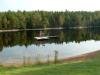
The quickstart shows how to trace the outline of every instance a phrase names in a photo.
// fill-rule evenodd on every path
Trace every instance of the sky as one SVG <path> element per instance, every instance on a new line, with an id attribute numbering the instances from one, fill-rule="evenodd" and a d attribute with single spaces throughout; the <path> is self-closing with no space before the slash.
<path id="1" fill-rule="evenodd" d="M 6 11 L 10 10 L 15 11 L 19 10 L 24 11 L 22 10 L 29 11 L 37 10 L 52 11 L 66 11 L 64 10 L 73 11 L 99 11 L 100 9 L 100 0 L 0 0 L 0 11 Z"/>

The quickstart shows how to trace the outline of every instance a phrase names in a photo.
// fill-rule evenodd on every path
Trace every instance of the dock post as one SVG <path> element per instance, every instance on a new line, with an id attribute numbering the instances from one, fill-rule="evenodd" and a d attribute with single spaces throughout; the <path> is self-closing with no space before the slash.
<path id="1" fill-rule="evenodd" d="M 58 51 L 55 50 L 54 61 L 55 65 L 58 61 Z"/>

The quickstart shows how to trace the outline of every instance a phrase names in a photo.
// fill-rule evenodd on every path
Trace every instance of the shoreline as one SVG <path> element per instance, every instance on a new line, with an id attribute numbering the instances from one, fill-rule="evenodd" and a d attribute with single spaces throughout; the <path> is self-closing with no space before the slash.
<path id="1" fill-rule="evenodd" d="M 0 32 L 12 32 L 21 31 L 18 29 L 14 29 L 10 30 L 0 30 Z"/>
<path id="2" fill-rule="evenodd" d="M 7 67 L 13 67 L 11 66 L 16 67 L 28 66 L 29 64 L 29 66 L 32 65 L 39 65 L 48 64 L 57 64 L 70 63 L 79 62 L 83 62 L 89 59 L 95 58 L 96 54 L 100 53 L 100 50 L 92 52 L 89 53 L 86 53 L 81 55 L 69 57 L 64 59 L 57 60 L 57 62 L 55 63 L 55 61 L 52 61 L 52 60 L 48 62 L 47 60 L 47 62 L 43 62 L 31 63 L 32 62 L 24 64 L 22 63 L 8 64 L 10 63 L 6 64 L 0 64 L 0 66 Z"/>
<path id="3" fill-rule="evenodd" d="M 58 28 L 42 28 L 30 29 L 12 29 L 4 30 L 0 30 L 0 32 L 11 32 L 22 31 L 27 30 L 25 31 L 30 30 L 63 30 L 65 28 L 60 27 Z"/>
<path id="4" fill-rule="evenodd" d="M 94 58 L 97 53 L 100 53 L 100 50 L 96 50 L 98 51 L 95 51 L 83 54 L 76 56 L 74 56 L 64 59 L 66 61 L 75 61 L 82 60 L 86 60 L 92 58 Z"/>
<path id="5" fill-rule="evenodd" d="M 0 32 L 11 32 L 22 31 L 27 30 L 25 31 L 32 30 L 36 30 L 34 31 L 38 30 L 36 31 L 41 30 L 58 30 L 71 29 L 81 29 L 94 28 L 100 28 L 100 26 L 95 26 L 97 27 L 73 27 L 65 28 L 61 27 L 51 28 L 41 28 L 29 29 L 12 29 L 4 30 L 0 30 Z"/>

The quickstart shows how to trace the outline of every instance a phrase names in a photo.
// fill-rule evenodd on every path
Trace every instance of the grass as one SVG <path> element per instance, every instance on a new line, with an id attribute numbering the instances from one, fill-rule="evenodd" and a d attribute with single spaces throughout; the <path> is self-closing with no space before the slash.
<path id="1" fill-rule="evenodd" d="M 0 67 L 0 75 L 100 75 L 100 51 L 96 53 L 94 57 L 90 58 L 85 61 L 79 62 L 75 61 L 70 63 L 65 62 L 65 63 L 52 64 L 48 65 L 47 64 L 41 65 L 28 66 L 24 67 L 17 68 L 13 67 L 5 68 L 7 67 Z"/>

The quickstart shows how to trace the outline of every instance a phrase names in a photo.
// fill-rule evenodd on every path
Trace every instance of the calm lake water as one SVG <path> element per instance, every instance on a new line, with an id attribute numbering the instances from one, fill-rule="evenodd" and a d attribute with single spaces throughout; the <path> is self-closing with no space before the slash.
<path id="1" fill-rule="evenodd" d="M 100 30 L 99 28 L 97 29 L 90 29 L 72 30 L 57 30 L 39 31 L 30 31 L 12 32 L 0 33 L 0 65 L 4 65 L 9 64 L 11 65 L 16 64 L 30 63 L 45 62 L 49 60 L 54 60 L 55 55 L 55 51 L 59 52 L 58 53 L 58 59 L 64 59 L 70 57 L 76 56 L 87 53 L 95 51 L 100 50 Z M 33 38 L 37 36 L 42 36 L 40 35 L 51 36 L 58 36 L 55 38 L 50 38 L 47 40 L 37 40 Z"/>

